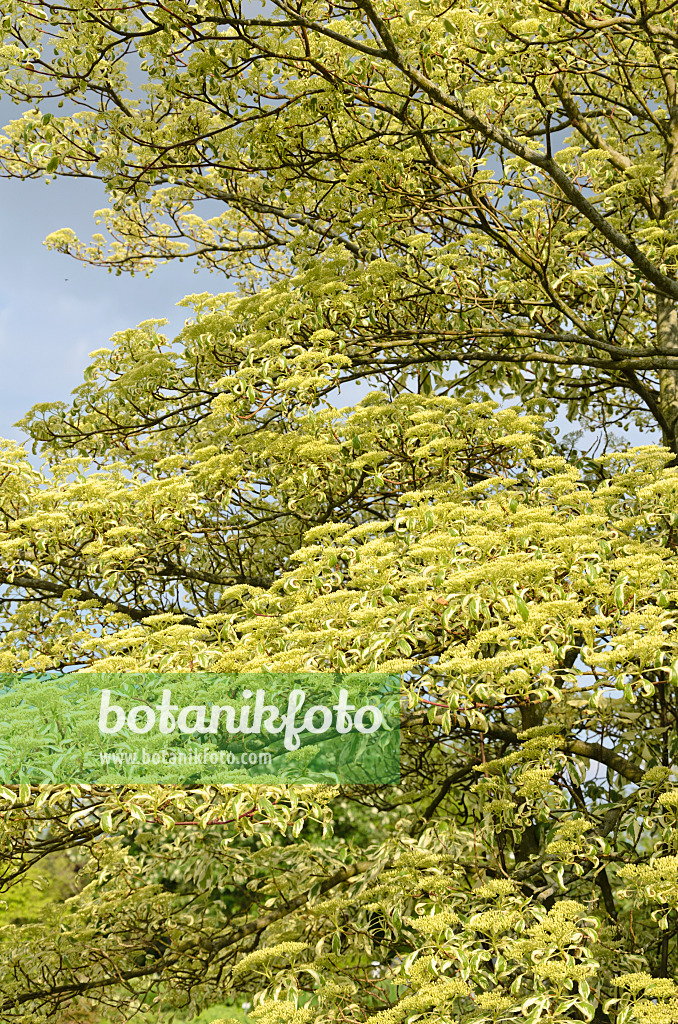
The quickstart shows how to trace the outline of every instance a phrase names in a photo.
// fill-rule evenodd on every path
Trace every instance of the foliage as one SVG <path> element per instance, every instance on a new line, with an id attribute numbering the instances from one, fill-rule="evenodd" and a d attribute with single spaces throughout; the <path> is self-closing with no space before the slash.
<path id="1" fill-rule="evenodd" d="M 258 15 L 237 0 L 209 0 L 108 4 L 98 0 L 38 4 L 2 0 L 4 43 L 0 56 L 3 90 L 26 110 L 5 129 L 0 158 L 4 174 L 21 177 L 95 177 L 104 183 L 111 205 L 97 214 L 107 232 L 81 242 L 67 226 L 50 236 L 49 246 L 117 272 L 150 271 L 159 261 L 191 259 L 240 279 L 245 291 L 281 280 L 319 259 L 326 303 L 313 318 L 313 329 L 337 329 L 349 358 L 342 375 L 351 380 L 378 372 L 397 389 L 415 372 L 426 389 L 456 366 L 458 380 L 486 378 L 551 412 L 563 402 L 570 418 L 607 426 L 631 421 L 661 427 L 667 445 L 678 452 L 678 284 L 676 280 L 678 171 L 677 38 L 673 3 L 520 0 L 510 5 L 423 0 L 413 7 L 396 0 L 348 0 L 343 4 L 271 0 Z M 289 322 L 295 342 L 306 344 L 310 328 L 302 320 Z M 330 255 L 336 245 L 351 260 L 347 270 Z"/>
<path id="2" fill-rule="evenodd" d="M 48 906 L 55 902 L 62 902 L 74 895 L 77 889 L 77 874 L 78 866 L 63 854 L 55 853 L 46 855 L 37 867 L 31 871 L 24 873 L 18 882 L 4 892 L 0 908 L 0 920 L 3 925 L 19 925 L 39 922 Z"/>
<path id="3" fill-rule="evenodd" d="M 270 4 L 258 18 L 220 2 L 28 4 L 5 2 L 4 90 L 36 107 L 7 128 L 1 156 L 9 175 L 99 175 L 110 190 L 112 244 L 60 234 L 52 243 L 87 260 L 130 271 L 193 253 L 242 279 L 240 293 L 189 296 L 185 331 L 169 342 L 155 320 L 123 332 L 96 354 L 71 402 L 37 406 L 23 422 L 46 463 L 37 471 L 18 444 L 4 442 L 0 480 L 0 671 L 380 670 L 403 675 L 402 776 L 399 787 L 7 787 L 0 790 L 2 883 L 9 889 L 54 851 L 79 851 L 83 884 L 72 899 L 47 905 L 40 920 L 2 925 L 0 1015 L 9 1022 L 197 1010 L 256 994 L 252 1018 L 263 1023 L 547 1020 L 663 1024 L 678 1021 L 678 796 L 676 722 L 678 711 L 678 519 L 675 225 L 678 114 L 674 80 L 676 35 L 672 8 L 543 3 L 498 8 L 420 3 L 420 8 Z M 566 460 L 544 421 L 558 401 L 604 425 L 631 415 L 660 424 L 668 444 Z M 341 382 L 363 379 L 374 389 L 352 409 L 329 405 Z M 524 400 L 500 409 L 487 392 L 500 385 Z M 215 199 L 226 204 L 216 218 L 192 210 Z"/>
<path id="4" fill-rule="evenodd" d="M 41 428 L 52 474 L 32 470 L 19 447 L 5 444 L 2 492 L 5 622 L 1 651 L 3 670 L 89 669 L 130 670 L 376 669 L 402 673 L 405 699 L 401 787 L 102 787 L 70 786 L 3 790 L 2 857 L 15 873 L 55 848 L 87 850 L 86 884 L 72 900 L 50 907 L 43 921 L 10 928 L 1 949 L 4 1019 L 24 1021 L 96 1007 L 130 1013 L 153 1004 L 182 1013 L 256 992 L 255 1021 L 408 1020 L 419 1013 L 437 1018 L 648 1021 L 676 1019 L 673 973 L 678 902 L 675 751 L 678 573 L 675 551 L 678 481 L 667 450 L 650 446 L 599 459 L 591 476 L 557 456 L 539 418 L 476 397 L 372 393 L 352 409 L 323 408 L 316 400 L 319 379 L 332 380 L 335 340 L 322 335 L 310 346 L 263 364 L 267 343 L 232 323 L 269 300 L 201 297 L 179 345 L 165 345 L 148 324 L 120 336 L 111 352 L 99 353 L 71 408 L 45 410 Z M 189 423 L 173 410 L 173 397 L 188 380 L 214 393 L 209 415 Z M 79 454 L 64 453 L 67 432 Z"/>

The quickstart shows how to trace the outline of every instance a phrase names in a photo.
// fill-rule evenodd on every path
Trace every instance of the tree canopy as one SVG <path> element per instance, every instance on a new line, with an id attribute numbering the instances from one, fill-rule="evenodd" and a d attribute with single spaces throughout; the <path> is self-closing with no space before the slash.
<path id="1" fill-rule="evenodd" d="M 111 205 L 98 213 L 108 232 L 80 241 L 66 225 L 48 243 L 83 260 L 119 271 L 147 270 L 163 260 L 192 258 L 240 279 L 245 289 L 287 279 L 293 269 L 321 259 L 326 288 L 321 327 L 339 330 L 351 361 L 343 373 L 347 379 L 378 374 L 397 385 L 418 370 L 424 387 L 456 366 L 458 379 L 485 377 L 549 411 L 564 403 L 571 417 L 606 426 L 631 421 L 660 426 L 667 446 L 678 452 L 677 318 L 678 110 L 675 75 L 678 32 L 672 3 L 544 1 L 506 5 L 427 2 L 411 7 L 396 2 L 294 3 L 272 0 L 257 14 L 250 5 L 212 0 L 109 4 L 96 0 L 38 4 L 3 3 L 5 43 L 0 63 L 4 92 L 30 109 L 6 128 L 0 153 L 2 172 L 17 177 L 91 176 L 104 182 Z M 339 245 L 353 257 L 348 281 L 326 251 Z M 380 274 L 389 280 L 388 296 L 361 281 Z M 296 329 L 297 341 L 307 339 L 303 321 Z"/>
<path id="2" fill-rule="evenodd" d="M 200 351 L 226 353 L 229 324 L 253 299 L 199 299 L 179 356 L 154 359 L 162 344 L 149 324 L 125 333 L 111 352 L 100 353 L 65 422 L 78 423 L 77 446 L 92 445 L 91 454 L 65 457 L 56 443 L 50 475 L 37 474 L 19 447 L 5 443 L 2 496 L 5 629 L 0 652 L 4 671 L 87 670 L 380 670 L 401 672 L 404 684 L 402 774 L 400 787 L 174 787 L 70 785 L 1 789 L 5 885 L 15 883 L 55 849 L 75 850 L 88 884 L 39 923 L 7 924 L 1 943 L 4 1018 L 22 1022 L 98 1004 L 100 1013 L 156 1006 L 183 1010 L 258 992 L 256 1019 L 406 1021 L 421 1013 L 433 1019 L 671 1021 L 676 1019 L 677 800 L 675 758 L 678 568 L 675 553 L 678 481 L 669 450 L 651 446 L 601 458 L 595 479 L 554 453 L 539 418 L 477 398 L 374 392 L 353 409 L 318 408 L 315 389 L 333 373 L 331 350 L 298 350 L 269 392 L 269 410 L 250 417 L 246 368 L 227 378 L 209 416 L 189 423 L 156 397 L 157 422 L 133 443 L 103 429 L 105 409 L 151 410 L 153 394 Z"/>
<path id="3" fill-rule="evenodd" d="M 248 995 L 262 1024 L 530 1021 L 665 1024 L 678 1021 L 678 792 L 676 737 L 678 709 L 678 501 L 675 307 L 676 37 L 672 7 L 537 4 L 511 7 L 267 5 L 261 15 L 218 3 L 5 4 L 4 91 L 36 107 L 7 128 L 1 156 L 6 174 L 101 176 L 110 192 L 112 243 L 60 233 L 52 243 L 91 261 L 131 270 L 193 254 L 241 279 L 240 291 L 188 296 L 186 328 L 172 340 L 154 320 L 122 332 L 97 353 L 70 402 L 37 405 L 22 422 L 45 462 L 39 471 L 18 443 L 3 442 L 0 479 L 0 672 L 99 671 L 391 671 L 404 681 L 400 786 L 180 786 L 14 785 L 0 779 L 0 885 L 14 893 L 54 855 L 68 855 L 80 880 L 73 898 L 40 903 L 40 915 L 0 914 L 0 1017 L 21 1024 L 191 1012 Z M 567 456 L 546 421 L 560 402 L 602 426 L 634 416 L 661 425 L 667 443 L 607 452 L 590 461 Z M 356 378 L 373 386 L 353 407 L 337 408 L 337 387 Z M 193 213 L 216 199 L 225 205 L 215 217 Z M 498 385 L 515 397 L 502 405 L 491 398 Z M 0 760 L 13 739 L 0 723 Z"/>

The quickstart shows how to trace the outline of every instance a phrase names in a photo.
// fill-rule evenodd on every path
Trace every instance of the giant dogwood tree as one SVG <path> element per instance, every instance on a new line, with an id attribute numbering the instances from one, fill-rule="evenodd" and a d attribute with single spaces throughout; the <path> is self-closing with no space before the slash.
<path id="1" fill-rule="evenodd" d="M 263 1023 L 536 1020 L 666 1024 L 678 1020 L 678 782 L 675 771 L 678 700 L 676 393 L 676 32 L 671 8 L 541 4 L 496 8 L 267 5 L 261 14 L 219 3 L 4 3 L 4 91 L 35 108 L 7 128 L 1 158 L 10 175 L 99 175 L 111 193 L 110 242 L 59 233 L 52 243 L 87 260 L 128 271 L 191 255 L 241 278 L 241 293 L 189 296 L 187 327 L 171 342 L 153 321 L 122 333 L 97 354 L 70 404 L 36 406 L 23 423 L 46 461 L 40 473 L 17 444 L 4 443 L 0 479 L 0 671 L 32 674 L 50 671 L 391 671 L 403 677 L 401 785 L 389 787 L 179 786 L 7 785 L 0 789 L 1 884 L 20 885 L 51 852 L 69 851 L 85 880 L 75 898 L 0 931 L 0 1016 L 22 1022 L 192 1010 L 248 992 Z M 660 424 L 667 444 L 608 454 L 582 467 L 563 458 L 542 420 L 559 403 L 603 426 L 633 416 Z M 337 410 L 325 401 L 344 380 L 371 379 L 373 391 L 353 409 Z M 500 410 L 482 390 L 498 384 L 524 401 Z M 0 754 L 13 744 L 3 724 Z"/>

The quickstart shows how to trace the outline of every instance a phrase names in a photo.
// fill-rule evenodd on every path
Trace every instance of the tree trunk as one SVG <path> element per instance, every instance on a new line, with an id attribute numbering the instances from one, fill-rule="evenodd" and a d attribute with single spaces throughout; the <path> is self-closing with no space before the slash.
<path id="1" fill-rule="evenodd" d="M 671 133 L 665 163 L 665 177 L 659 212 L 661 221 L 675 209 L 678 195 L 678 92 L 675 77 L 667 69 L 663 74 L 668 100 L 668 111 Z M 660 405 L 665 423 L 663 427 L 663 441 L 678 457 L 678 370 L 661 370 L 659 374 L 660 386 Z M 660 353 L 678 353 L 678 309 L 675 301 L 657 294 L 657 342 Z"/>
<path id="2" fill-rule="evenodd" d="M 678 370 L 663 369 L 659 371 L 660 389 L 660 405 L 665 423 L 663 427 L 663 443 L 678 455 Z M 678 309 L 674 301 L 662 295 L 657 295 L 657 345 L 662 353 L 678 353 Z"/>

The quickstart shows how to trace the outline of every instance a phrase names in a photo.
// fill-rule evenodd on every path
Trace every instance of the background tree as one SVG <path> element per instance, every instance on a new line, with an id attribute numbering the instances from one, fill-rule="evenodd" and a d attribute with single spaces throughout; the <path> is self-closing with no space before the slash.
<path id="1" fill-rule="evenodd" d="M 677 33 L 673 3 L 528 2 L 516 5 L 424 3 L 413 9 L 395 2 L 289 3 L 273 0 L 261 12 L 219 0 L 109 4 L 91 0 L 70 4 L 5 4 L 4 90 L 31 109 L 7 128 L 0 163 L 13 176 L 89 176 L 103 180 L 112 206 L 100 214 L 110 234 L 81 243 L 68 228 L 51 236 L 49 243 L 81 259 L 121 271 L 148 270 L 160 260 L 195 258 L 256 288 L 261 281 L 283 280 L 339 243 L 351 256 L 351 274 L 326 280 L 327 295 L 336 294 L 322 326 L 339 330 L 351 360 L 344 373 L 348 380 L 379 373 L 397 388 L 416 370 L 424 389 L 461 363 L 456 380 L 487 379 L 552 411 L 563 403 L 571 417 L 602 426 L 631 421 L 660 426 L 667 446 L 678 452 L 676 228 L 678 177 Z M 390 276 L 388 298 L 358 288 L 367 270 Z M 293 340 L 306 343 L 307 325 L 300 320 Z"/>

